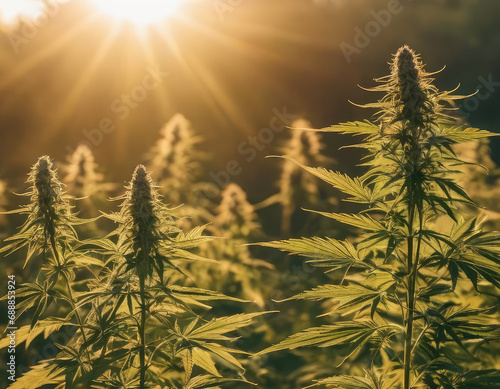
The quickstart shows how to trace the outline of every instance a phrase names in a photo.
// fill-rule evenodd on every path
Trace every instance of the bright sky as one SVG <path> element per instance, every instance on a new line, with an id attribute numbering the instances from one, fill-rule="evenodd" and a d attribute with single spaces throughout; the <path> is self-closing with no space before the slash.
<path id="1" fill-rule="evenodd" d="M 185 3 L 192 0 L 89 0 L 97 9 L 119 21 L 128 21 L 140 26 L 149 25 L 166 19 L 174 14 Z M 43 0 L 0 0 L 0 17 L 4 23 L 9 24 L 16 23 L 20 16 L 25 16 L 29 19 L 34 18 L 43 11 Z M 69 0 L 51 0 L 52 2 L 61 4 Z"/>
<path id="2" fill-rule="evenodd" d="M 117 19 L 129 21 L 140 26 L 147 25 L 164 20 L 175 13 L 187 0 L 92 0 L 98 9 L 100 9 L 105 13 Z"/>
<path id="3" fill-rule="evenodd" d="M 33 18 L 41 12 L 43 8 L 43 3 L 39 0 L 0 0 L 0 17 L 4 23 L 9 24 L 14 23 L 18 20 L 19 16 L 23 15 L 29 18 Z"/>

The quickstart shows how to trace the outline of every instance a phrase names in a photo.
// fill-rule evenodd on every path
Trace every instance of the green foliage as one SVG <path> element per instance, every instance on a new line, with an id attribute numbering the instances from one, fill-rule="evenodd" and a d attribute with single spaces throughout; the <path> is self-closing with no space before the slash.
<path id="1" fill-rule="evenodd" d="M 498 370 L 483 370 L 489 363 L 478 350 L 493 347 L 499 335 L 500 324 L 494 311 L 483 303 L 473 309 L 457 295 L 468 279 L 477 292 L 491 291 L 489 285 L 500 287 L 500 233 L 481 231 L 481 220 L 465 213 L 464 205 L 473 206 L 474 202 L 456 181 L 459 167 L 465 165 L 455 154 L 452 145 L 472 141 L 493 135 L 487 131 L 462 127 L 444 113 L 458 97 L 446 92 L 440 92 L 433 86 L 431 75 L 424 70 L 419 57 L 405 45 L 394 56 L 390 75 L 376 80 L 382 84 L 370 90 L 386 94 L 376 103 L 363 105 L 378 110 L 375 122 L 352 122 L 326 128 L 322 131 L 365 136 L 364 142 L 356 146 L 368 152 L 363 164 L 368 170 L 361 177 L 352 177 L 325 169 L 298 165 L 347 196 L 346 200 L 365 205 L 366 209 L 357 214 L 320 213 L 325 216 L 358 229 L 358 237 L 353 241 L 314 237 L 270 242 L 262 244 L 306 257 L 311 265 L 323 268 L 334 277 L 336 271 L 343 273 L 340 285 L 326 284 L 299 294 L 291 299 L 324 300 L 334 323 L 306 329 L 263 351 L 263 353 L 306 346 L 333 347 L 344 346 L 346 357 L 368 366 L 364 376 L 335 376 L 317 381 L 314 386 L 337 388 L 387 388 L 391 387 L 468 388 L 497 387 Z"/>
<path id="2" fill-rule="evenodd" d="M 476 162 L 494 170 L 494 164 L 481 154 L 490 132 L 466 127 L 447 115 L 458 97 L 437 90 L 414 52 L 403 46 L 394 57 L 390 76 L 379 79 L 380 85 L 372 90 L 386 94 L 378 102 L 364 106 L 379 110 L 374 120 L 343 123 L 320 131 L 360 136 L 364 140 L 355 146 L 367 153 L 361 166 L 366 170 L 359 178 L 328 169 L 322 138 L 305 120 L 293 123 L 297 128 L 285 146 L 279 193 L 253 207 L 242 188 L 232 182 L 223 190 L 219 205 L 193 196 L 200 187 L 201 155 L 195 148 L 199 141 L 185 118 L 177 114 L 162 130 L 162 136 L 147 159 L 159 186 L 142 165 L 137 166 L 126 192 L 115 199 L 121 201 L 119 212 L 109 212 L 102 195 L 114 186 L 104 183 L 89 149 L 81 145 L 68 160 L 63 181 L 72 197 L 67 195 L 48 156 L 40 158 L 29 174 L 29 204 L 3 214 L 16 214 L 25 221 L 13 236 L 6 239 L 0 251 L 25 268 L 16 291 L 16 345 L 30 355 L 46 345 L 58 348 L 57 355 L 45 356 L 12 384 L 11 388 L 193 388 L 247 387 L 250 379 L 271 388 L 312 387 L 376 389 L 422 387 L 432 389 L 498 388 L 500 377 L 498 360 L 500 327 L 497 309 L 500 280 L 500 234 L 484 228 L 485 217 L 497 214 L 476 208 L 475 200 L 492 199 L 483 193 L 494 182 L 484 182 Z M 311 221 L 327 221 L 326 236 L 273 241 L 260 244 L 298 256 L 288 259 L 275 250 L 275 266 L 286 270 L 280 278 L 274 267 L 259 257 L 267 250 L 247 245 L 264 235 L 255 210 L 274 203 L 282 205 L 281 226 L 285 236 L 296 232 L 299 205 L 317 208 L 301 226 L 308 232 Z M 281 302 L 290 315 L 265 321 L 254 307 L 272 309 Z M 330 209 L 339 194 L 350 203 L 344 210 Z M 246 350 L 262 350 L 255 358 L 239 348 L 243 337 L 250 346 Z M 323 193 L 317 178 L 336 189 L 334 196 Z M 275 338 L 304 329 L 277 344 Z M 9 346 L 8 337 L 0 340 L 0 349 Z M 107 229 L 105 234 L 94 225 L 97 220 Z M 288 298 L 299 286 L 307 290 Z M 76 217 L 80 215 L 101 217 L 87 220 Z M 296 264 L 306 257 L 304 267 Z M 173 208 L 165 206 L 162 195 Z"/>
<path id="3" fill-rule="evenodd" d="M 35 282 L 22 284 L 16 292 L 18 316 L 30 309 L 35 310 L 30 324 L 17 330 L 17 344 L 25 343 L 27 348 L 39 335 L 45 338 L 66 326 L 73 326 L 77 332 L 64 344 L 56 344 L 59 350 L 57 357 L 44 359 L 12 384 L 11 388 L 63 387 L 68 388 L 207 388 L 230 382 L 247 382 L 243 376 L 244 369 L 237 357 L 247 353 L 228 347 L 236 338 L 234 333 L 251 323 L 252 319 L 263 313 L 250 313 L 206 319 L 207 302 L 219 300 L 242 301 L 217 292 L 196 287 L 191 279 L 185 276 L 186 264 L 190 262 L 216 262 L 189 251 L 211 238 L 203 235 L 203 226 L 184 233 L 178 226 L 176 219 L 161 201 L 155 185 L 143 166 L 138 165 L 126 193 L 118 198 L 122 201 L 120 212 L 104 215 L 118 224 L 117 229 L 103 238 L 93 237 L 84 241 L 79 240 L 74 226 L 85 221 L 76 218 L 71 212 L 69 203 L 48 157 L 42 157 L 33 168 L 29 178 L 31 203 L 15 212 L 28 216 L 19 233 L 9 239 L 2 251 L 11 253 L 27 245 L 26 263 L 34 256 L 42 257 L 43 265 Z M 67 304 L 69 309 L 60 310 L 60 302 Z M 4 339 L 0 346 L 8 346 Z"/>
<path id="4" fill-rule="evenodd" d="M 206 184 L 200 181 L 200 176 L 202 172 L 202 161 L 206 158 L 205 154 L 199 151 L 196 146 L 203 140 L 193 130 L 190 122 L 181 114 L 175 114 L 160 130 L 161 137 L 152 148 L 146 157 L 148 167 L 152 172 L 154 179 L 159 185 L 159 189 L 169 204 L 182 207 L 172 210 L 173 214 L 179 216 L 179 222 L 181 226 L 188 228 L 209 222 L 212 216 L 210 212 L 214 205 L 206 198 L 201 199 L 195 196 L 206 188 Z"/>
<path id="5" fill-rule="evenodd" d="M 273 266 L 265 261 L 254 257 L 250 249 L 246 244 L 257 237 L 262 235 L 261 227 L 257 220 L 257 216 L 253 207 L 248 201 L 245 192 L 237 185 L 231 182 L 222 192 L 222 200 L 216 209 L 213 224 L 208 227 L 214 236 L 223 238 L 202 246 L 203 255 L 209 258 L 217 259 L 221 266 L 199 266 L 193 265 L 191 270 L 203 285 L 256 303 L 259 307 L 263 308 L 265 303 L 265 296 L 269 291 L 269 286 L 273 284 Z"/>

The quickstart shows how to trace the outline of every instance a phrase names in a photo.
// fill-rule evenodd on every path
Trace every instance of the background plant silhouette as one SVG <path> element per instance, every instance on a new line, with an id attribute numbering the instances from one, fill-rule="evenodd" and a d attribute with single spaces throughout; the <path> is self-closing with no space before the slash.
<path id="1" fill-rule="evenodd" d="M 196 134 L 187 118 L 184 115 L 177 113 L 160 130 L 160 138 L 146 155 L 147 165 L 159 186 L 160 193 L 164 195 L 167 202 L 175 207 L 183 206 L 171 211 L 180 217 L 179 221 L 184 227 L 191 228 L 197 225 L 206 223 L 211 220 L 211 212 L 215 206 L 206 195 L 201 202 L 195 195 L 203 189 L 205 184 L 201 180 L 203 162 L 206 158 L 206 154 L 199 150 L 198 146 L 202 141 L 202 137 Z"/>
<path id="2" fill-rule="evenodd" d="M 326 145 L 322 142 L 320 134 L 305 130 L 311 127 L 311 123 L 304 119 L 295 119 L 291 126 L 295 129 L 288 140 L 280 147 L 280 152 L 290 158 L 283 161 L 279 181 L 278 179 L 279 192 L 255 206 L 259 209 L 275 204 L 281 204 L 281 233 L 285 236 L 290 236 L 292 232 L 292 217 L 300 206 L 320 206 L 336 204 L 336 199 L 332 197 L 325 199 L 321 192 L 319 183 L 310 175 L 304 172 L 294 161 L 304 165 L 315 165 L 319 164 L 325 166 L 333 164 L 335 160 L 323 154 Z M 309 218 L 304 225 L 308 227 L 313 224 Z"/>

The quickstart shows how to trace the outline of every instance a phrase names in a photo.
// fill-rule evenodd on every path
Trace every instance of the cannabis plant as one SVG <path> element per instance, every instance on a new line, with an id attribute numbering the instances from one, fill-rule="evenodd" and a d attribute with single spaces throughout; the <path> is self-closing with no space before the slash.
<path id="1" fill-rule="evenodd" d="M 99 267 L 101 263 L 78 249 L 79 241 L 74 227 L 90 221 L 77 218 L 71 211 L 69 198 L 66 194 L 49 157 L 43 156 L 32 168 L 27 181 L 32 185 L 25 195 L 31 198 L 29 204 L 6 214 L 21 214 L 27 218 L 17 233 L 5 240 L 6 245 L 0 249 L 1 253 L 11 254 L 25 248 L 24 268 L 34 260 L 32 267 L 36 267 L 37 278 L 34 282 L 21 284 L 16 291 L 16 322 L 27 310 L 31 309 L 31 324 L 20 328 L 16 333 L 16 342 L 18 346 L 25 342 L 27 347 L 38 336 L 42 334 L 46 337 L 53 332 L 58 330 L 64 325 L 76 327 L 75 339 L 79 339 L 79 344 L 84 353 L 88 356 L 86 335 L 83 309 L 78 305 L 77 296 L 82 274 L 86 277 L 90 274 L 89 270 Z M 11 387 L 23 387 L 19 380 Z M 7 346 L 5 340 L 0 343 L 3 348 Z M 40 366 L 45 366 L 45 360 Z"/>
<path id="2" fill-rule="evenodd" d="M 291 159 L 283 160 L 281 175 L 278 183 L 279 187 L 279 192 L 256 206 L 262 208 L 276 203 L 280 204 L 282 209 L 281 226 L 281 233 L 287 236 L 291 234 L 292 217 L 298 206 L 316 206 L 320 205 L 322 197 L 320 193 L 320 187 L 315 179 L 301 169 L 294 161 L 304 165 L 313 165 L 318 164 L 322 165 L 331 164 L 334 160 L 322 154 L 325 144 L 322 142 L 320 134 L 315 132 L 305 131 L 312 126 L 309 122 L 303 119 L 297 119 L 291 124 L 294 129 L 290 139 L 281 147 L 281 152 Z M 337 200 L 332 197 L 329 201 L 335 203 Z"/>
<path id="3" fill-rule="evenodd" d="M 217 292 L 197 288 L 184 274 L 187 261 L 214 262 L 187 251 L 207 240 L 201 227 L 185 233 L 178 228 L 175 219 L 161 202 L 155 185 L 143 166 L 138 166 L 127 192 L 121 197 L 123 201 L 120 213 L 106 215 L 118 224 L 117 230 L 103 238 L 94 237 L 83 241 L 79 240 L 74 227 L 83 222 L 72 214 L 69 201 L 48 157 L 41 157 L 29 175 L 31 203 L 12 213 L 26 214 L 27 220 L 18 233 L 7 240 L 7 245 L 0 251 L 11 253 L 27 246 L 26 263 L 32 259 L 40 260 L 36 282 L 21 285 L 16 292 L 18 317 L 31 308 L 33 312 L 30 324 L 16 331 L 16 343 L 18 348 L 24 341 L 28 347 L 37 336 L 55 334 L 65 325 L 77 330 L 56 345 L 59 350 L 56 356 L 46 356 L 9 387 L 15 389 L 33 389 L 41 387 L 68 388 L 206 388 L 229 382 L 247 382 L 243 377 L 244 368 L 235 356 L 244 353 L 230 348 L 227 343 L 234 339 L 230 334 L 249 324 L 252 318 L 262 313 L 254 313 L 215 318 L 206 315 L 206 301 L 226 299 L 242 302 Z M 0 343 L 0 347 L 8 347 L 8 338 Z M 229 369 L 235 372 L 229 376 Z"/>
<path id="4" fill-rule="evenodd" d="M 246 194 L 238 184 L 231 183 L 222 191 L 220 204 L 216 209 L 216 213 L 212 223 L 209 227 L 213 235 L 225 239 L 218 239 L 203 246 L 204 255 L 218 260 L 220 266 L 194 266 L 193 270 L 202 284 L 206 284 L 212 288 L 254 302 L 262 308 L 264 304 L 264 297 L 270 281 L 274 267 L 266 261 L 254 258 L 250 249 L 246 244 L 262 234 L 260 225 L 257 221 L 257 216 L 253 206 L 248 202 Z"/>
<path id="5" fill-rule="evenodd" d="M 381 84 L 370 90 L 385 93 L 379 101 L 363 107 L 379 109 L 375 121 L 351 122 L 330 127 L 323 131 L 364 136 L 364 142 L 356 146 L 367 152 L 363 165 L 367 170 L 361 177 L 354 177 L 322 168 L 302 166 L 306 171 L 330 184 L 348 197 L 347 201 L 364 205 L 365 209 L 357 214 L 335 213 L 321 213 L 335 221 L 357 228 L 360 236 L 354 241 L 315 237 L 270 242 L 263 244 L 309 258 L 308 263 L 324 269 L 331 275 L 341 273 L 339 284 L 324 284 L 290 299 L 327 300 L 330 306 L 331 324 L 306 329 L 263 351 L 263 353 L 306 346 L 317 347 L 333 347 L 344 354 L 345 360 L 365 364 L 364 372 L 352 367 L 349 375 L 339 375 L 321 379 L 313 385 L 335 388 L 409 388 L 413 387 L 444 388 L 500 388 L 500 371 L 493 370 L 484 356 L 500 335 L 500 325 L 492 307 L 481 301 L 476 308 L 459 298 L 461 287 L 469 281 L 478 293 L 500 287 L 500 233 L 480 231 L 482 220 L 465 213 L 463 205 L 474 206 L 473 201 L 456 182 L 457 168 L 464 164 L 454 153 L 452 144 L 480 139 L 492 135 L 487 131 L 461 126 L 444 113 L 459 96 L 437 91 L 430 74 L 425 71 L 420 58 L 406 45 L 394 55 L 390 75 L 376 80 Z"/>
<path id="6" fill-rule="evenodd" d="M 202 170 L 202 162 L 206 158 L 205 154 L 196 148 L 203 139 L 194 132 L 191 124 L 182 114 L 178 113 L 171 118 L 160 130 L 161 137 L 152 148 L 146 157 L 148 169 L 152 171 L 152 176 L 158 184 L 160 193 L 165 196 L 168 203 L 176 207 L 183 206 L 172 210 L 175 215 L 179 216 L 178 223 L 183 228 L 189 228 L 210 222 L 212 218 L 213 204 L 207 199 L 203 199 L 207 204 L 201 204 L 195 194 L 200 193 L 205 184 L 200 181 Z"/>
<path id="7" fill-rule="evenodd" d="M 67 157 L 67 164 L 62 165 L 62 170 L 64 173 L 63 182 L 66 186 L 66 191 L 79 200 L 75 205 L 76 210 L 81 217 L 93 218 L 101 215 L 101 212 L 107 210 L 109 202 L 108 199 L 109 194 L 118 189 L 117 185 L 103 181 L 105 177 L 98 165 L 90 148 L 84 144 L 80 144 L 72 154 Z M 98 222 L 85 224 L 77 229 L 81 237 L 86 238 L 94 237 L 104 235 L 103 231 L 105 219 L 100 219 Z"/>
<path id="8" fill-rule="evenodd" d="M 92 284 L 89 292 L 82 296 L 82 302 L 92 302 L 92 309 L 89 318 L 89 341 L 92 354 L 91 369 L 81 375 L 80 382 L 96 388 L 166 388 L 206 388 L 232 381 L 244 381 L 242 364 L 232 355 L 243 353 L 224 344 L 232 339 L 228 334 L 250 324 L 252 318 L 260 313 L 215 318 L 207 321 L 198 311 L 211 308 L 205 302 L 212 300 L 225 300 L 242 301 L 216 292 L 199 288 L 185 275 L 186 262 L 215 262 L 197 255 L 189 250 L 210 239 L 202 235 L 203 227 L 198 227 L 187 233 L 180 230 L 169 209 L 161 202 L 157 188 L 144 166 L 139 165 L 136 169 L 127 192 L 122 197 L 121 213 L 107 215 L 119 224 L 117 230 L 106 238 L 95 242 L 101 249 L 107 264 L 99 280 Z M 236 372 L 230 377 L 224 371 L 225 378 L 217 366 Z"/>
<path id="9" fill-rule="evenodd" d="M 72 154 L 68 156 L 68 162 L 64 169 L 66 174 L 63 180 L 66 185 L 67 191 L 76 197 L 88 197 L 93 195 L 102 189 L 101 184 L 104 178 L 103 175 L 97 172 L 98 168 L 93 155 L 89 147 L 84 144 L 80 144 Z"/>
<path id="10" fill-rule="evenodd" d="M 261 226 L 257 221 L 257 215 L 254 208 L 250 203 L 244 190 L 238 185 L 234 183 L 230 183 L 221 193 L 222 200 L 216 210 L 216 215 L 214 219 L 214 225 L 223 233 L 225 237 L 244 241 L 259 234 Z"/>

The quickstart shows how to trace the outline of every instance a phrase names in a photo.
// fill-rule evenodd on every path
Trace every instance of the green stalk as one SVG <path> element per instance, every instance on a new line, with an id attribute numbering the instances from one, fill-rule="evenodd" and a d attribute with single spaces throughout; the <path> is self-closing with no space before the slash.
<path id="1" fill-rule="evenodd" d="M 141 310 L 141 317 L 139 329 L 140 341 L 139 357 L 140 359 L 140 389 L 144 389 L 145 387 L 146 364 L 145 361 L 145 337 L 146 315 L 145 280 L 143 274 L 140 274 L 139 277 L 140 288 Z"/>
<path id="2" fill-rule="evenodd" d="M 156 250 L 157 244 L 159 238 L 157 234 L 157 224 L 160 220 L 156 213 L 156 207 L 157 195 L 154 189 L 154 184 L 143 166 L 139 165 L 134 172 L 127 198 L 126 206 L 124 209 L 132 219 L 132 225 L 133 225 L 131 237 L 134 243 L 133 249 L 135 254 L 132 262 L 139 280 L 140 306 L 140 318 L 137 322 L 139 337 L 139 356 L 140 368 L 139 373 L 140 377 L 139 388 L 144 389 L 146 386 L 146 373 L 147 369 L 146 356 L 146 318 L 147 302 L 145 288 L 146 281 L 150 274 L 148 270 L 153 266 L 151 259 L 152 250 Z M 131 314 L 135 316 L 135 312 L 131 312 Z"/>
<path id="3" fill-rule="evenodd" d="M 410 389 L 411 385 L 410 380 L 412 357 L 414 347 L 413 340 L 413 330 L 416 296 L 415 292 L 418 275 L 418 267 L 421 244 L 421 236 L 423 221 L 422 206 L 417 207 L 415 203 L 415 199 L 413 187 L 414 180 L 410 179 L 408 195 L 409 208 L 408 213 L 408 233 L 407 244 L 408 250 L 407 269 L 408 273 L 407 294 L 407 305 L 405 321 L 404 354 L 404 374 L 403 389 Z M 419 228 L 418 233 L 416 251 L 414 245 L 414 231 L 413 226 L 415 215 L 415 208 L 418 207 Z M 412 157 L 410 152 L 410 162 L 413 166 L 412 173 L 418 164 L 418 157 Z M 420 185 L 417 181 L 416 185 Z"/>
<path id="4" fill-rule="evenodd" d="M 85 333 L 82 319 L 76 307 L 75 301 L 72 290 L 70 282 L 65 273 L 61 272 L 63 278 L 66 284 L 69 300 L 71 307 L 75 313 L 75 316 L 81 332 L 84 343 L 86 344 L 87 342 L 86 334 Z M 50 239 L 52 251 L 56 259 L 58 266 L 62 265 L 61 264 L 59 254 L 57 250 L 56 245 L 54 234 L 50 233 Z M 90 363 L 91 359 L 90 354 L 87 348 L 86 349 L 87 356 Z"/>
<path id="5" fill-rule="evenodd" d="M 413 323 L 415 288 L 415 279 L 416 275 L 412 268 L 414 268 L 413 261 L 413 225 L 414 211 L 415 207 L 412 198 L 410 198 L 410 205 L 408 221 L 409 228 L 407 242 L 408 249 L 407 270 L 410 272 L 408 276 L 407 297 L 407 307 L 404 322 L 405 333 L 404 342 L 404 372 L 403 389 L 410 389 L 411 356 L 412 352 Z"/>

